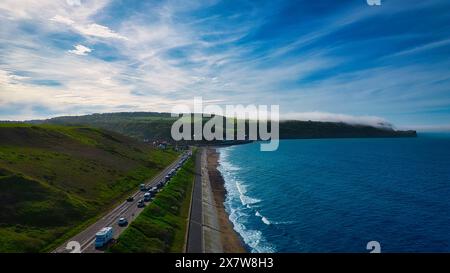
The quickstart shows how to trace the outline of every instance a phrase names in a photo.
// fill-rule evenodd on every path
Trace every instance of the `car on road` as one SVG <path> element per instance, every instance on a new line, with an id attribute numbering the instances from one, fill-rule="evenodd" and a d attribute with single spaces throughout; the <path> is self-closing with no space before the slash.
<path id="1" fill-rule="evenodd" d="M 138 201 L 137 206 L 137 207 L 141 208 L 146 206 L 145 205 L 144 199 L 143 201 L 142 199 Z"/>
<path id="2" fill-rule="evenodd" d="M 119 217 L 118 224 L 119 226 L 124 227 L 122 226 L 127 226 L 128 224 L 128 222 L 126 218 L 122 217 L 120 219 Z"/>
<path id="3" fill-rule="evenodd" d="M 146 189 L 146 188 L 145 184 L 140 184 L 140 189 L 141 191 L 145 191 Z"/>
<path id="4" fill-rule="evenodd" d="M 128 197 L 126 201 L 129 202 L 130 202 L 134 201 L 134 197 L 133 196 L 129 196 L 131 197 Z"/>
<path id="5" fill-rule="evenodd" d="M 147 193 L 144 194 L 144 201 L 147 202 L 151 200 L 151 194 L 147 192 Z"/>
<path id="6" fill-rule="evenodd" d="M 100 248 L 108 244 L 108 243 L 113 237 L 113 228 L 111 227 L 105 227 L 100 230 L 100 231 L 96 233 L 95 240 L 95 246 L 96 248 Z"/>

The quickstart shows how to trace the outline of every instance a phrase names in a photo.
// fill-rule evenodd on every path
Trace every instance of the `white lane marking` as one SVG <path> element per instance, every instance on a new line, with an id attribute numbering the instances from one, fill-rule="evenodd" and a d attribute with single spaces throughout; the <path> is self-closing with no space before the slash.
<path id="1" fill-rule="evenodd" d="M 95 223 L 94 224 L 94 225 L 103 220 L 105 221 L 110 220 L 106 224 L 106 226 L 112 225 L 115 221 L 115 218 L 117 218 L 117 214 L 114 213 L 124 205 L 128 205 L 128 202 L 125 201 L 125 202 L 115 208 L 101 219 L 101 220 Z M 166 176 L 171 169 L 178 164 L 181 160 L 179 157 L 178 161 L 177 161 L 170 165 L 161 173 L 156 177 L 151 180 L 152 181 L 146 184 L 147 185 L 151 186 L 155 185 L 160 182 L 160 179 Z M 82 246 L 81 252 L 84 252 L 90 245 L 95 243 L 95 235 L 89 239 L 84 241 L 85 242 L 81 244 Z M 136 202 L 131 202 L 125 209 L 121 211 L 121 214 L 125 211 L 131 208 Z M 135 218 L 131 218 L 134 219 L 142 212 L 143 208 L 141 209 L 137 209 L 136 211 Z M 143 191 L 138 191 L 132 196 L 135 196 L 142 195 Z"/>

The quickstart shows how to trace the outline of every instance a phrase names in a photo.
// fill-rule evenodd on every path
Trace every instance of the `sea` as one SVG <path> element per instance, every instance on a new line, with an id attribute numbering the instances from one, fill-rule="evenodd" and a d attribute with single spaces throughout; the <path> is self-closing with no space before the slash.
<path id="1" fill-rule="evenodd" d="M 227 191 L 225 207 L 234 226 L 251 252 L 277 252 L 326 253 L 341 252 L 362 253 L 374 251 L 385 252 L 450 252 L 450 134 L 419 134 L 417 138 L 316 139 L 281 140 L 279 150 L 272 152 L 261 152 L 259 142 L 220 148 L 219 170 L 224 178 Z"/>

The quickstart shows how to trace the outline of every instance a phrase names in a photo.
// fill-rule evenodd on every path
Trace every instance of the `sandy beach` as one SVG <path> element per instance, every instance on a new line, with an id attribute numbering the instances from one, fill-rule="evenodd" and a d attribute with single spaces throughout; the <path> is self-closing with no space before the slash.
<path id="1" fill-rule="evenodd" d="M 224 205 L 226 194 L 226 190 L 224 186 L 224 179 L 217 169 L 219 162 L 219 154 L 214 147 L 209 147 L 206 151 L 207 158 L 206 162 L 208 175 L 210 184 L 210 189 L 212 193 L 214 200 L 218 225 L 220 232 L 220 237 L 222 248 L 222 252 L 227 253 L 243 253 L 247 252 L 245 245 L 241 237 L 233 228 L 233 223 L 229 220 L 229 216 L 226 211 Z"/>

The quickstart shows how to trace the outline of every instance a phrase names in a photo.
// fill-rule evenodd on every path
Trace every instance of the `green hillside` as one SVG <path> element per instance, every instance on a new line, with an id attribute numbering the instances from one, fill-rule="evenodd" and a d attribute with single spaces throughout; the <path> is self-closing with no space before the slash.
<path id="1" fill-rule="evenodd" d="M 38 123 L 62 125 L 88 125 L 97 128 L 101 128 L 113 131 L 142 140 L 145 139 L 170 139 L 170 129 L 173 122 L 178 118 L 172 118 L 170 114 L 166 113 L 140 112 L 132 112 L 130 113 L 112 113 L 96 114 L 81 116 L 66 116 L 53 118 L 45 120 L 36 120 L 30 122 Z"/>
<path id="2" fill-rule="evenodd" d="M 189 159 L 175 176 L 172 178 L 170 183 L 164 188 L 162 192 L 157 194 L 156 197 L 119 237 L 116 244 L 109 248 L 109 252 L 118 253 L 164 253 L 173 252 L 180 253 L 184 251 L 185 237 L 187 229 L 192 189 L 194 183 L 195 155 L 194 158 Z"/>
<path id="3" fill-rule="evenodd" d="M 81 229 L 104 211 L 123 199 L 143 181 L 155 175 L 176 158 L 177 154 L 172 151 L 163 151 L 112 132 L 86 127 L 69 127 L 50 125 L 0 124 L 0 252 L 33 252 L 50 250 Z"/>
<path id="4" fill-rule="evenodd" d="M 168 113 L 140 112 L 126 112 L 122 113 L 112 113 L 96 114 L 80 116 L 69 116 L 57 117 L 45 120 L 30 121 L 37 124 L 83 125 L 87 125 L 98 128 L 110 130 L 139 139 L 158 140 L 163 139 L 171 142 L 171 125 L 178 119 L 173 117 Z M 377 137 L 416 137 L 416 131 L 401 131 L 393 129 L 389 124 L 381 124 L 377 127 L 366 125 L 355 125 L 338 122 L 328 122 L 306 121 L 290 120 L 292 121 L 280 121 L 279 125 L 280 135 L 281 139 L 327 138 L 354 138 Z M 222 128 L 216 128 L 220 131 L 226 131 Z M 204 117 L 203 122 L 209 120 Z"/>

